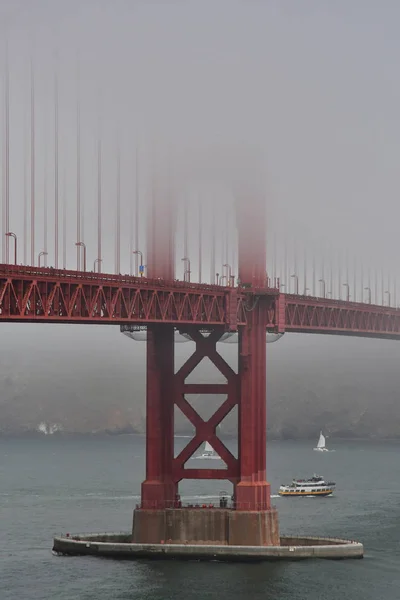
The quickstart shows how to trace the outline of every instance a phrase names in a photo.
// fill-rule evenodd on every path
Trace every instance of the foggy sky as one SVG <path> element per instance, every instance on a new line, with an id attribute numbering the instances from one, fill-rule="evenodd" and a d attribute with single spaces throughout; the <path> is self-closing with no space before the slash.
<path id="1" fill-rule="evenodd" d="M 69 2 L 37 0 L 33 3 L 1 1 L 2 31 L 8 33 L 10 48 L 11 91 L 12 221 L 18 229 L 23 180 L 21 176 L 24 114 L 28 107 L 29 54 L 33 56 L 36 77 L 37 199 L 43 195 L 44 156 L 48 162 L 49 220 L 52 212 L 52 82 L 56 50 L 60 92 L 60 194 L 64 187 L 72 220 L 75 200 L 75 138 L 76 70 L 79 63 L 82 104 L 82 192 L 88 241 L 95 235 L 90 221 L 95 209 L 96 179 L 96 146 L 100 114 L 103 143 L 105 214 L 110 213 L 115 190 L 115 146 L 118 129 L 123 149 L 123 204 L 126 208 L 134 183 L 133 170 L 135 147 L 138 143 L 142 152 L 153 142 L 164 143 L 197 156 L 224 147 L 227 157 L 234 147 L 257 149 L 264 156 L 269 238 L 307 240 L 308 252 L 347 253 L 368 265 L 396 273 L 396 251 L 399 141 L 398 104 L 399 89 L 397 28 L 400 12 L 397 2 L 340 1 L 238 1 L 232 0 L 157 2 Z M 68 229 L 68 253 L 75 256 L 72 222 Z"/>
<path id="2" fill-rule="evenodd" d="M 282 263 L 283 244 L 288 242 L 292 265 L 297 251 L 297 263 L 303 262 L 303 246 L 310 257 L 344 263 L 346 254 L 360 265 L 390 274 L 392 284 L 398 274 L 397 257 L 400 133 L 398 114 L 400 83 L 398 70 L 400 5 L 395 1 L 341 0 L 287 0 L 135 1 L 79 1 L 40 0 L 20 2 L 0 1 L 1 34 L 9 43 L 10 77 L 11 228 L 21 236 L 24 188 L 23 165 L 29 142 L 29 60 L 32 56 L 35 74 L 36 128 L 36 256 L 42 248 L 43 227 L 41 215 L 45 181 L 49 214 L 49 265 L 54 251 L 52 233 L 54 183 L 53 108 L 54 70 L 59 79 L 60 169 L 60 202 L 66 200 L 68 209 L 67 242 L 68 266 L 75 266 L 76 154 L 76 115 L 77 79 L 81 95 L 82 197 L 89 269 L 96 255 L 97 141 L 101 137 L 103 166 L 103 232 L 104 270 L 113 270 L 114 258 L 113 230 L 116 186 L 116 147 L 121 144 L 122 212 L 122 273 L 129 270 L 128 214 L 136 183 L 135 151 L 140 153 L 140 247 L 144 244 L 144 218 L 148 180 L 148 154 L 157 143 L 174 156 L 194 162 L 223 154 L 237 170 L 237 149 L 257 153 L 262 160 L 268 215 L 268 245 L 270 262 L 275 238 Z M 210 186 L 195 192 L 185 180 L 182 194 L 200 194 L 206 207 L 230 198 L 230 191 Z M 29 163 L 26 180 L 29 187 Z"/>

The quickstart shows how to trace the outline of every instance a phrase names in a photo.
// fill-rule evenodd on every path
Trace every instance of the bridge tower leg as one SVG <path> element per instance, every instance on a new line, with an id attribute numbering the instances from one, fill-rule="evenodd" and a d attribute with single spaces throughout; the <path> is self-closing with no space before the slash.
<path id="1" fill-rule="evenodd" d="M 239 479 L 235 487 L 235 494 L 238 524 L 238 531 L 247 531 L 247 536 L 242 543 L 269 544 L 279 545 L 279 531 L 277 510 L 271 508 L 270 493 L 270 486 L 266 478 L 266 430 L 267 426 L 266 405 L 266 330 L 271 299 L 264 292 L 266 285 L 266 240 L 265 201 L 263 195 L 253 188 L 247 192 L 242 189 L 238 199 L 237 209 L 238 231 L 239 278 L 242 286 L 248 290 L 246 320 L 246 325 L 239 327 L 239 370 L 240 386 L 238 447 L 239 465 Z"/>

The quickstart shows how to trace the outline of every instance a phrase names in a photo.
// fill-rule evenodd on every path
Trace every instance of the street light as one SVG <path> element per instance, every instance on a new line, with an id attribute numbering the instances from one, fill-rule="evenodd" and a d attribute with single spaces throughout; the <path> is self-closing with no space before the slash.
<path id="1" fill-rule="evenodd" d="M 280 286 L 280 290 L 281 292 L 284 287 L 285 289 L 285 283 L 281 283 Z"/>
<path id="2" fill-rule="evenodd" d="M 191 266 L 189 258 L 185 257 L 184 257 L 180 260 L 184 261 L 187 266 L 187 267 L 184 272 L 184 281 L 190 282 Z M 188 278 L 186 280 L 186 276 L 187 274 Z"/>
<path id="3" fill-rule="evenodd" d="M 298 296 L 299 290 L 299 283 L 298 276 L 295 274 L 294 274 L 290 276 L 295 279 L 295 294 L 297 294 Z"/>
<path id="4" fill-rule="evenodd" d="M 222 281 L 225 279 L 227 279 L 227 276 L 226 275 L 222 275 L 219 279 L 219 285 L 222 285 Z"/>
<path id="5" fill-rule="evenodd" d="M 324 279 L 319 279 L 319 282 L 323 284 L 323 298 L 326 298 L 326 283 Z"/>
<path id="6" fill-rule="evenodd" d="M 134 250 L 133 253 L 135 255 L 139 255 L 140 257 L 140 261 L 139 272 L 141 277 L 143 277 L 144 268 L 143 263 L 143 253 L 139 250 Z"/>
<path id="7" fill-rule="evenodd" d="M 232 271 L 231 266 L 227 263 L 225 263 L 224 265 L 223 263 L 223 267 L 227 268 L 228 275 L 227 279 L 228 281 L 228 285 L 231 285 L 232 277 Z"/>
<path id="8" fill-rule="evenodd" d="M 38 258 L 38 267 L 41 267 L 41 257 L 43 256 L 47 256 L 48 254 L 48 252 L 47 251 L 43 251 L 39 253 Z"/>
<path id="9" fill-rule="evenodd" d="M 96 258 L 94 261 L 94 272 L 96 272 L 96 264 L 98 264 L 99 265 L 98 272 L 100 272 L 100 263 L 104 260 L 100 258 Z"/>
<path id="10" fill-rule="evenodd" d="M 216 273 L 216 285 L 219 285 L 219 278 L 220 274 L 218 273 Z"/>
<path id="11" fill-rule="evenodd" d="M 391 296 L 390 291 L 386 290 L 388 291 L 384 291 L 386 292 L 384 293 L 388 295 L 388 305 L 390 308 L 391 304 Z"/>
<path id="12" fill-rule="evenodd" d="M 83 249 L 83 271 L 86 272 L 86 246 L 84 242 L 80 241 L 81 242 L 77 242 L 74 244 L 78 247 L 82 247 Z"/>
<path id="13" fill-rule="evenodd" d="M 17 265 L 17 237 L 15 233 L 11 232 L 8 232 L 4 234 L 8 237 L 13 237 L 14 241 L 14 264 Z"/>
<path id="14" fill-rule="evenodd" d="M 343 286 L 347 288 L 347 290 L 346 301 L 349 302 L 350 300 L 350 291 L 349 284 L 347 283 L 343 283 Z"/>
<path id="15" fill-rule="evenodd" d="M 367 290 L 369 294 L 368 295 L 368 303 L 371 304 L 371 296 L 372 296 L 371 292 L 371 288 L 369 287 L 365 287 L 364 290 Z"/>

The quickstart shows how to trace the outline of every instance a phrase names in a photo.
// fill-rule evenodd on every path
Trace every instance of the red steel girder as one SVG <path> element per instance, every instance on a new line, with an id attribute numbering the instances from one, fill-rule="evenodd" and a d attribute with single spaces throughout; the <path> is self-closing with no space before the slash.
<path id="1" fill-rule="evenodd" d="M 389 339 L 400 339 L 400 310 L 388 307 L 358 303 L 351 303 L 343 301 L 312 298 L 304 296 L 285 295 L 285 332 L 332 334 L 365 337 L 377 337 Z"/>
<path id="2" fill-rule="evenodd" d="M 225 330 L 235 331 L 247 322 L 249 312 L 259 297 L 268 296 L 270 301 L 264 304 L 267 313 L 266 326 L 269 331 L 330 334 L 393 339 L 400 339 L 400 310 L 388 307 L 303 296 L 278 294 L 277 290 L 266 288 L 257 293 L 211 285 L 97 273 L 90 273 L 42 268 L 0 265 L 0 322 L 40 322 L 116 324 L 132 323 L 146 325 L 154 323 L 166 323 L 180 325 L 224 326 Z"/>
<path id="3" fill-rule="evenodd" d="M 194 352 L 174 376 L 174 391 L 175 403 L 195 428 L 195 435 L 174 460 L 173 469 L 173 480 L 177 483 L 183 479 L 223 479 L 235 482 L 239 475 L 239 462 L 218 437 L 215 429 L 237 404 L 239 399 L 238 387 L 238 376 L 218 353 L 215 347 L 223 332 L 219 330 L 214 330 L 206 337 L 199 331 L 193 328 L 186 328 L 185 333 L 189 334 L 196 344 L 196 348 Z M 201 469 L 185 468 L 185 464 L 204 441 L 208 441 L 226 464 L 226 469 Z M 226 399 L 207 421 L 203 420 L 185 397 L 185 393 L 218 394 L 227 394 Z M 188 384 L 184 382 L 204 357 L 208 357 L 227 380 L 227 384 Z"/>
<path id="4" fill-rule="evenodd" d="M 163 280 L 49 269 L 45 268 L 15 267 L 0 264 L 0 321 L 100 323 L 139 323 L 146 324 L 157 323 L 209 325 L 224 325 L 225 329 L 236 330 L 238 324 L 245 321 L 245 311 L 243 307 L 243 298 L 236 289 Z"/>

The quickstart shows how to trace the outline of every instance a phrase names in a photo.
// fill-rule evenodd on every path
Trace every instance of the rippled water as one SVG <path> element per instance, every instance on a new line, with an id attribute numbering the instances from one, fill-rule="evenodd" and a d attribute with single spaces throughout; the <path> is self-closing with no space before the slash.
<path id="1" fill-rule="evenodd" d="M 138 435 L 106 438 L 72 440 L 50 437 L 28 440 L 0 439 L 0 600 L 26 599 L 167 600 L 246 599 L 339 600 L 398 600 L 400 596 L 400 443 L 330 442 L 337 452 L 320 454 L 312 451 L 313 443 L 270 442 L 268 446 L 268 471 L 274 495 L 280 484 L 291 480 L 293 476 L 307 476 L 317 472 L 338 483 L 337 493 L 331 498 L 273 498 L 280 511 L 281 532 L 340 536 L 361 540 L 365 544 L 366 557 L 360 561 L 310 561 L 295 563 L 233 564 L 189 562 L 118 562 L 102 559 L 52 556 L 51 550 L 53 533 L 129 530 L 144 471 L 144 439 Z M 186 482 L 180 487 L 183 497 L 212 496 L 229 486 L 216 482 Z M 176 444 L 184 445 L 185 440 L 179 439 Z"/>

